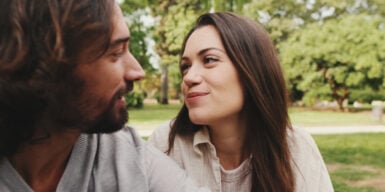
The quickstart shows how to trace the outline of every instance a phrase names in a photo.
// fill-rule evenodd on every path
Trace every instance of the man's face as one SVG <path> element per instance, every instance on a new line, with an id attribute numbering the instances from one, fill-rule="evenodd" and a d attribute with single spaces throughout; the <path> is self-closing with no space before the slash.
<path id="1" fill-rule="evenodd" d="M 84 132 L 93 133 L 108 133 L 121 129 L 128 119 L 128 115 L 124 95 L 133 89 L 133 82 L 144 77 L 144 72 L 140 65 L 129 51 L 128 46 L 130 35 L 120 8 L 116 4 L 115 11 L 115 15 L 113 19 L 114 27 L 109 48 L 103 56 L 90 63 L 80 63 L 75 70 L 75 76 L 79 78 L 83 83 L 83 89 L 81 94 L 75 102 L 81 113 Z"/>

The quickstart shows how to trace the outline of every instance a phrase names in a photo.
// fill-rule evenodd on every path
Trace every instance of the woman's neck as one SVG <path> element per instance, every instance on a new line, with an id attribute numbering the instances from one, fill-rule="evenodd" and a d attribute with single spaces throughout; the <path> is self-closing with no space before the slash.
<path id="1" fill-rule="evenodd" d="M 239 166 L 248 156 L 244 150 L 245 128 L 241 123 L 227 123 L 219 126 L 209 126 L 210 135 L 210 139 L 214 146 L 215 146 L 217 155 L 223 168 L 227 170 L 233 169 Z"/>

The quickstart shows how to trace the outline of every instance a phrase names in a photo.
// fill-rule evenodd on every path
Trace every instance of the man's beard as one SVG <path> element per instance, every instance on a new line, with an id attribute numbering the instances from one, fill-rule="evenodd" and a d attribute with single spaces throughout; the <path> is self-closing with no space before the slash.
<path id="1" fill-rule="evenodd" d="M 115 108 L 115 103 L 129 91 L 133 89 L 133 82 L 126 82 L 126 86 L 119 89 L 113 96 L 103 111 L 96 116 L 93 116 L 101 107 L 106 106 L 107 101 L 103 101 L 104 98 L 94 99 L 94 95 L 84 93 L 85 87 L 81 80 L 73 78 L 71 83 L 74 83 L 70 87 L 71 91 L 65 92 L 61 92 L 66 99 L 62 100 L 54 107 L 57 111 L 53 113 L 57 122 L 61 128 L 79 129 L 82 133 L 111 133 L 122 129 L 128 120 L 128 113 L 126 107 Z M 65 110 L 58 110 L 59 109 L 67 109 Z"/>
<path id="2" fill-rule="evenodd" d="M 111 100 L 109 104 L 109 105 L 104 112 L 95 119 L 94 124 L 89 127 L 83 132 L 88 133 L 111 133 L 119 130 L 122 129 L 125 124 L 128 120 L 128 113 L 126 108 L 122 107 L 118 109 L 118 114 L 115 114 L 114 109 L 114 104 L 119 97 L 118 96 L 114 96 Z"/>

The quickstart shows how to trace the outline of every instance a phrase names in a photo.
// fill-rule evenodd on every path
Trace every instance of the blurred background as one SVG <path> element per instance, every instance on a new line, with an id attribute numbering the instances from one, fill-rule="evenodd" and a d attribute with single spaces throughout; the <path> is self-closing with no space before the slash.
<path id="1" fill-rule="evenodd" d="M 336 191 L 372 192 L 385 191 L 385 132 L 385 125 L 383 121 L 383 112 L 385 96 L 385 0 L 205 0 L 121 0 L 119 2 L 125 14 L 131 33 L 130 49 L 146 71 L 146 78 L 136 84 L 135 90 L 126 96 L 127 103 L 130 110 L 130 124 L 136 127 L 145 139 L 160 124 L 174 117 L 181 106 L 181 77 L 179 73 L 178 61 L 182 40 L 198 16 L 205 12 L 231 11 L 248 17 L 260 23 L 269 33 L 276 47 L 285 75 L 291 101 L 290 116 L 294 126 L 306 129 L 313 135 L 327 164 Z"/>

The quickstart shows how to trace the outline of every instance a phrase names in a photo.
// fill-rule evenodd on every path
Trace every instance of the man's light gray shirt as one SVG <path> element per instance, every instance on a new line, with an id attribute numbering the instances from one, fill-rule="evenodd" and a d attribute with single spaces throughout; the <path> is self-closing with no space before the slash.
<path id="1" fill-rule="evenodd" d="M 56 191 L 61 192 L 67 192 L 71 191 L 82 192 L 88 191 L 97 192 L 134 191 L 132 192 L 164 192 L 199 191 L 183 170 L 163 153 L 150 146 L 145 145 L 134 129 L 127 127 L 122 130 L 112 134 L 82 134 L 75 145 L 72 152 L 63 175 L 59 183 Z M 7 192 L 13 191 L 23 192 L 28 192 L 33 191 L 12 166 L 8 160 L 2 157 L 0 160 L 0 192 Z"/>

